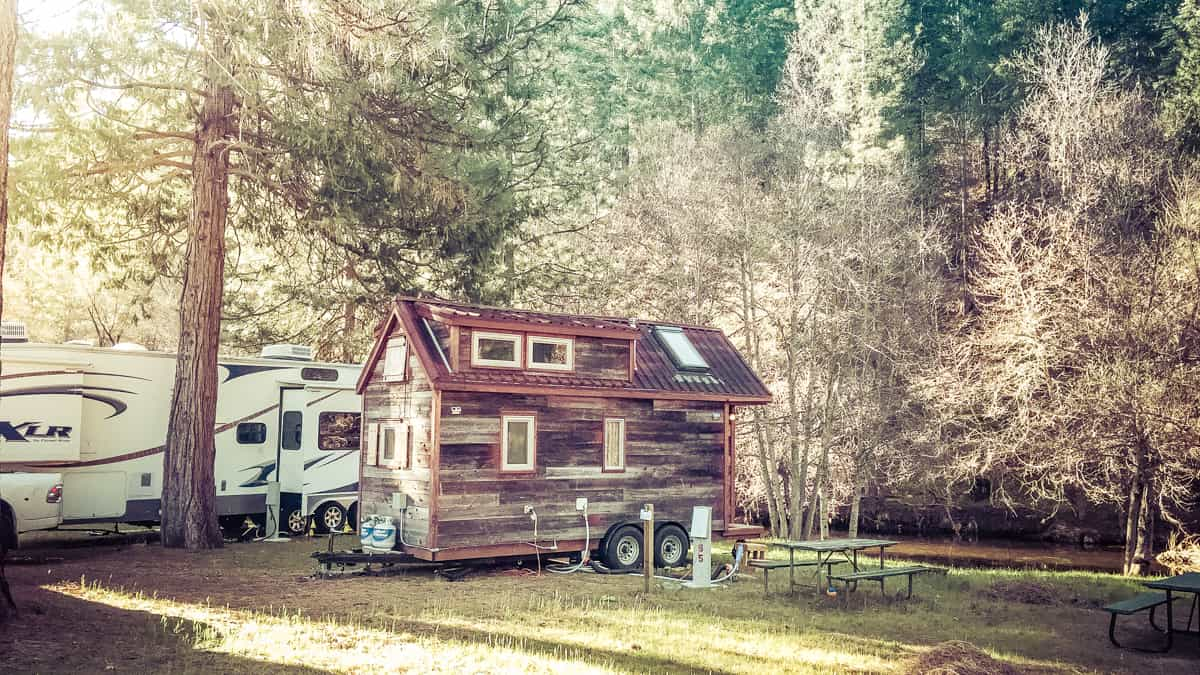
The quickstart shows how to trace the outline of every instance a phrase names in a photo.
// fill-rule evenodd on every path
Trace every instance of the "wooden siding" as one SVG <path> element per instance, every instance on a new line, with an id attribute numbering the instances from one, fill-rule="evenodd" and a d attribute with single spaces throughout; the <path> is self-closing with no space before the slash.
<path id="1" fill-rule="evenodd" d="M 586 377 L 629 381 L 632 377 L 630 370 L 632 341 L 607 338 L 585 337 L 575 336 L 574 341 L 574 371 L 557 371 L 526 368 L 525 372 L 541 376 Z M 457 363 L 451 362 L 456 372 L 495 371 L 495 368 L 475 368 L 471 366 L 472 348 L 472 328 L 463 328 L 450 332 L 447 337 L 456 333 L 458 337 Z M 524 335 L 539 335 L 536 331 Z M 524 364 L 525 353 L 520 356 Z M 522 348 L 528 350 L 523 341 Z"/>
<path id="2" fill-rule="evenodd" d="M 583 522 L 574 505 L 577 497 L 588 498 L 593 548 L 612 522 L 636 519 L 642 503 L 654 502 L 657 522 L 690 523 L 692 506 L 709 504 L 714 510 L 714 528 L 723 529 L 726 499 L 724 407 L 723 403 L 456 392 L 443 392 L 441 404 L 436 546 L 441 549 L 527 543 L 533 541 L 533 524 L 523 508 L 531 504 L 538 514 L 538 539 L 541 544 L 585 538 Z M 499 470 L 501 415 L 509 412 L 536 414 L 537 463 L 533 474 L 508 475 Z M 626 467 L 624 472 L 603 472 L 603 419 L 615 417 L 626 419 Z M 459 415 L 451 415 L 451 407 L 462 408 Z"/>
<path id="3" fill-rule="evenodd" d="M 364 517 L 378 514 L 392 516 L 399 528 L 401 513 L 392 508 L 392 493 L 403 492 L 410 503 L 403 522 L 405 542 L 426 548 L 433 542 L 431 529 L 434 455 L 434 431 L 433 408 L 435 396 L 427 376 L 414 350 L 410 348 L 408 354 L 409 380 L 401 382 L 388 382 L 383 379 L 384 358 L 376 361 L 363 396 L 364 411 L 359 513 Z M 367 435 L 370 426 L 382 420 L 401 420 L 410 425 L 412 455 L 409 469 L 398 469 L 367 464 Z M 397 322 L 391 335 L 404 334 L 401 325 Z"/>

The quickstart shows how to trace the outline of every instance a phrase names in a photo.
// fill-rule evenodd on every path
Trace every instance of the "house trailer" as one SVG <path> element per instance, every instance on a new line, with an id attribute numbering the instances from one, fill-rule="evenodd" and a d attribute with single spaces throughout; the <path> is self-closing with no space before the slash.
<path id="1" fill-rule="evenodd" d="M 713 533 L 727 537 L 753 536 L 762 530 L 734 522 L 734 424 L 740 406 L 768 404 L 772 396 L 721 330 L 649 321 L 492 308 L 437 300 L 400 298 L 382 325 L 358 383 L 365 417 L 359 500 L 362 514 L 389 517 L 399 534 L 395 548 L 425 560 L 438 561 L 594 551 L 608 566 L 622 570 L 642 565 L 640 510 L 645 503 L 654 503 L 656 562 L 663 567 L 686 561 L 693 506 L 711 507 Z"/>
<path id="2" fill-rule="evenodd" d="M 177 355 L 150 351 L 130 344 L 114 348 L 27 343 L 3 345 L 0 385 L 0 471 L 54 472 L 62 475 L 62 523 L 69 524 L 112 522 L 151 524 L 159 522 L 164 451 Z M 280 531 L 302 533 L 315 515 L 317 529 L 340 529 L 357 515 L 360 401 L 354 390 L 360 366 L 313 362 L 308 347 L 281 345 L 264 348 L 261 358 L 221 358 L 215 429 L 215 499 L 222 526 L 233 533 L 249 518 L 264 525 L 268 483 L 279 481 L 281 494 Z"/>

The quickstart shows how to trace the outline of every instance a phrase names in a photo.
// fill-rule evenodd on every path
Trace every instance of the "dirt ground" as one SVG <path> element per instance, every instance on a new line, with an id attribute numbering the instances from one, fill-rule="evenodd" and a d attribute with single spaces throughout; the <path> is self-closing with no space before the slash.
<path id="1" fill-rule="evenodd" d="M 876 593 L 859 592 L 847 608 L 829 605 L 816 593 L 796 601 L 774 591 L 765 598 L 757 579 L 720 591 L 699 593 L 661 589 L 643 598 L 638 580 L 587 575 L 560 577 L 507 567 L 474 573 L 461 583 L 449 583 L 421 570 L 399 578 L 312 579 L 311 552 L 324 547 L 323 540 L 304 539 L 283 543 L 230 544 L 220 551 L 189 553 L 143 543 L 106 544 L 103 539 L 55 533 L 16 553 L 20 563 L 7 569 L 22 616 L 0 630 L 0 673 L 58 672 L 508 672 L 902 672 L 931 647 L 947 640 L 966 640 L 985 649 L 1016 672 L 1200 673 L 1200 645 L 1186 644 L 1165 658 L 1115 650 L 1106 643 L 1107 615 L 1095 610 L 1102 599 L 1129 593 L 1135 586 L 1114 576 L 1042 574 L 1058 595 L 1083 598 L 1075 605 L 1036 606 L 995 592 L 997 572 L 974 571 L 922 577 L 913 601 L 885 602 Z M 404 656 L 375 661 L 361 643 L 374 641 Z M 339 537 L 338 549 L 353 546 L 353 537 Z M 1137 640 L 1158 637 L 1133 628 Z"/>

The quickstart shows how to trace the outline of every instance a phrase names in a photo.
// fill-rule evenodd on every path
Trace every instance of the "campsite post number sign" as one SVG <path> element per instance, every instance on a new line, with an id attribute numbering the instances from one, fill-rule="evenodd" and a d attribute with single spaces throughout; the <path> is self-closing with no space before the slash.
<path id="1" fill-rule="evenodd" d="M 640 513 L 640 519 L 643 523 L 643 530 L 644 592 L 649 593 L 653 571 L 653 543 L 654 521 L 654 509 L 653 504 L 646 503 Z"/>

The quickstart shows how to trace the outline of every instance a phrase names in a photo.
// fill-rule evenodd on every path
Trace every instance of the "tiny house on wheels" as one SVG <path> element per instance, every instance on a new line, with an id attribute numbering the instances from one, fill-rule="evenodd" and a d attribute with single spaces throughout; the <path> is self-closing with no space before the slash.
<path id="1" fill-rule="evenodd" d="M 640 567 L 643 554 L 639 511 L 644 503 L 655 504 L 655 561 L 661 566 L 675 566 L 686 560 L 689 543 L 686 528 L 694 506 L 712 507 L 712 532 L 729 537 L 755 535 L 760 528 L 734 524 L 734 423 L 738 407 L 769 403 L 770 393 L 720 330 L 659 322 L 502 309 L 423 299 L 400 298 L 382 325 L 358 383 L 364 409 L 360 493 L 361 514 L 390 517 L 398 533 L 396 549 L 431 561 L 593 551 L 611 568 Z"/>
<path id="2" fill-rule="evenodd" d="M 159 521 L 164 451 L 177 355 L 151 351 L 132 344 L 103 348 L 72 344 L 40 344 L 5 338 L 0 385 L 0 471 L 58 472 L 63 476 L 62 521 L 66 524 L 113 522 L 152 524 Z M 281 494 L 280 530 L 297 534 L 306 531 L 313 516 L 318 530 L 340 529 L 354 518 L 357 507 L 361 402 L 354 390 L 360 366 L 314 362 L 309 347 L 293 345 L 265 346 L 260 358 L 220 357 L 215 436 L 215 499 L 222 527 L 234 535 L 248 518 L 264 525 L 269 484 L 278 480 Z"/>

